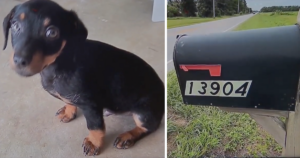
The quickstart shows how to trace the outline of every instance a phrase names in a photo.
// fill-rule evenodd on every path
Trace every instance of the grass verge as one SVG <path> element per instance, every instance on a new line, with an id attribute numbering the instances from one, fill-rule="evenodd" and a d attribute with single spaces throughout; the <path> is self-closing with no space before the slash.
<path id="1" fill-rule="evenodd" d="M 243 114 L 226 112 L 221 110 L 216 107 L 210 107 L 186 105 L 183 104 L 175 72 L 173 71 L 168 74 L 168 85 L 167 83 L 168 95 L 167 99 L 168 105 L 168 121 L 167 125 L 168 143 L 168 157 L 220 157 L 227 156 L 225 157 L 265 156 L 270 155 L 275 156 L 279 156 L 282 149 L 267 133 L 262 130 L 248 114 Z"/>
<path id="2" fill-rule="evenodd" d="M 235 15 L 233 16 L 225 16 L 213 18 L 207 18 L 191 17 L 182 17 L 168 18 L 167 21 L 167 27 L 168 29 L 173 28 L 185 26 L 196 24 L 212 21 L 219 20 L 232 17 L 237 16 L 239 15 Z"/>
<path id="3" fill-rule="evenodd" d="M 185 105 L 183 104 L 176 75 L 174 70 L 167 75 L 167 89 L 168 93 L 167 97 L 168 109 L 167 135 L 168 143 L 168 147 L 167 151 L 168 157 L 179 157 L 183 158 L 188 157 L 244 157 L 249 156 L 253 157 L 280 156 L 282 151 L 282 147 L 252 119 L 248 114 L 244 114 L 228 112 L 223 111 L 216 107 L 199 106 Z M 291 25 L 295 24 L 297 13 L 295 12 L 289 12 L 291 13 L 278 15 L 271 13 L 262 13 L 253 17 L 238 27 L 236 30 L 243 30 L 278 26 Z"/>
<path id="4" fill-rule="evenodd" d="M 290 25 L 292 25 L 296 23 L 296 19 L 298 12 L 283 12 L 279 14 L 273 13 L 260 13 L 252 17 L 248 20 L 237 27 L 235 30 L 242 30 L 255 29 L 272 27 Z"/>

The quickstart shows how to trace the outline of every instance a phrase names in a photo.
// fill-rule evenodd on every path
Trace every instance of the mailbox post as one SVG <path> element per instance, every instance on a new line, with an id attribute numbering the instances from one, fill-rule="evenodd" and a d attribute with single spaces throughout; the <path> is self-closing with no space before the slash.
<path id="1" fill-rule="evenodd" d="M 247 113 L 268 131 L 274 138 L 284 149 L 283 156 L 300 156 L 300 115 L 299 111 L 300 95 L 300 27 L 297 25 L 252 30 L 221 33 L 206 35 L 178 35 L 174 50 L 174 64 L 184 104 L 207 106 L 216 106 L 228 111 Z M 277 116 L 286 117 L 288 121 L 284 124 Z"/>

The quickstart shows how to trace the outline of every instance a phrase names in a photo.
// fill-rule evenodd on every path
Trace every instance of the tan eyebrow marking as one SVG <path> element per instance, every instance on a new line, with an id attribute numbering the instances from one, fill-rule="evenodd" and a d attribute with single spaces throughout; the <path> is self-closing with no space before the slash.
<path id="1" fill-rule="evenodd" d="M 45 18 L 44 22 L 44 26 L 46 26 L 50 23 L 50 19 L 49 18 Z"/>
<path id="2" fill-rule="evenodd" d="M 25 13 L 21 13 L 19 17 L 21 21 L 22 20 L 25 18 Z"/>

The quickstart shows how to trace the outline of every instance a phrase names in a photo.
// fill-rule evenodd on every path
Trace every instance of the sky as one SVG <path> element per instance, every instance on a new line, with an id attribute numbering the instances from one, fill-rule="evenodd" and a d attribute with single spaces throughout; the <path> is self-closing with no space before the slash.
<path id="1" fill-rule="evenodd" d="M 300 7 L 300 0 L 246 0 L 247 4 L 249 8 L 252 8 L 252 10 L 257 10 L 259 11 L 262 7 L 267 6 L 286 6 L 299 5 Z"/>

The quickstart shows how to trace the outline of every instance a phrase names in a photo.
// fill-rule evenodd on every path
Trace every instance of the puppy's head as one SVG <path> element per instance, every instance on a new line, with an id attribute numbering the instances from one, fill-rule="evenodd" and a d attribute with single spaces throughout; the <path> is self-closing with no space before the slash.
<path id="1" fill-rule="evenodd" d="M 84 41 L 87 37 L 87 30 L 76 14 L 75 12 L 65 10 L 56 3 L 49 0 L 31 0 L 22 4 L 15 6 L 5 18 L 3 22 L 3 30 L 5 37 L 4 49 L 6 48 L 8 39 L 9 29 L 11 29 L 11 39 L 13 50 L 10 61 L 11 66 L 20 76 L 31 76 L 42 71 L 46 67 L 54 62 L 61 53 L 68 43 Z"/>

